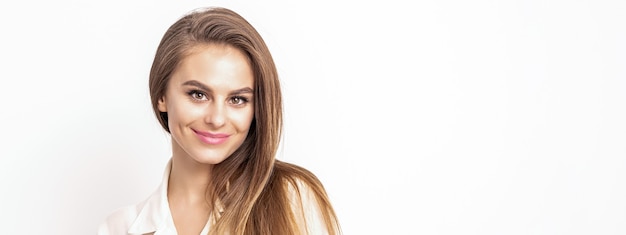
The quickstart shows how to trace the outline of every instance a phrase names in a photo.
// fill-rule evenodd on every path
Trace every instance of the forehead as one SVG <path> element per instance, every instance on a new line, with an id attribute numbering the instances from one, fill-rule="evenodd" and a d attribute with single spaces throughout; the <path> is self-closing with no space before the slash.
<path id="1" fill-rule="evenodd" d="M 191 55 L 196 54 L 200 52 L 210 51 L 211 52 L 222 52 L 220 51 L 229 52 L 234 52 L 240 54 L 246 61 L 250 62 L 248 57 L 244 51 L 232 45 L 227 43 L 217 42 L 207 42 L 205 43 L 197 43 L 185 50 L 184 57 L 183 55 L 183 60 Z"/>
<path id="2" fill-rule="evenodd" d="M 223 85 L 234 86 L 237 88 L 244 86 L 252 87 L 254 80 L 253 73 L 249 59 L 241 50 L 226 44 L 216 44 L 212 43 L 193 46 L 180 62 L 172 74 L 170 83 L 182 83 L 189 80 L 195 80 L 208 85 Z"/>

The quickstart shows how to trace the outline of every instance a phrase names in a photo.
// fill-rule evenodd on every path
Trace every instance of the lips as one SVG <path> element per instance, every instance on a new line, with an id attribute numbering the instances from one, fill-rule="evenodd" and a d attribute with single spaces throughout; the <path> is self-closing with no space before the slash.
<path id="1" fill-rule="evenodd" d="M 229 134 L 221 133 L 216 133 L 206 132 L 195 130 L 192 129 L 197 137 L 203 142 L 207 144 L 215 145 L 223 143 L 228 140 L 228 139 L 230 135 Z"/>

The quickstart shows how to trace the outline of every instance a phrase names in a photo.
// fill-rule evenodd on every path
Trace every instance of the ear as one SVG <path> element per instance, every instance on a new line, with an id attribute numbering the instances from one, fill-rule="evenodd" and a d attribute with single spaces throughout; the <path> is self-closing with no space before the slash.
<path id="1" fill-rule="evenodd" d="M 167 112 L 167 106 L 165 100 L 165 96 L 161 97 L 158 101 L 158 110 L 161 112 Z"/>

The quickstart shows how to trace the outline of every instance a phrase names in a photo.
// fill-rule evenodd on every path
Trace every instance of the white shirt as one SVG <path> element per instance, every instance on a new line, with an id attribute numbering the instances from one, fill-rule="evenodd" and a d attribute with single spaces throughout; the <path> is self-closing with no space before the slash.
<path id="1" fill-rule="evenodd" d="M 161 184 L 155 192 L 143 202 L 130 206 L 119 209 L 110 215 L 100 226 L 97 235 L 145 234 L 164 235 L 176 234 L 176 231 L 169 207 L 167 195 L 168 184 L 171 167 L 171 159 L 166 167 Z M 207 234 L 209 225 L 208 221 L 200 234 Z"/>
<path id="2" fill-rule="evenodd" d="M 171 167 L 171 159 L 167 165 L 163 177 L 162 183 L 154 193 L 144 201 L 135 205 L 130 206 L 119 209 L 110 215 L 100 226 L 97 235 L 122 235 L 131 234 L 176 235 L 177 233 L 169 207 L 167 195 L 168 183 Z M 300 193 L 302 198 L 299 202 L 292 201 L 292 205 L 302 205 L 294 207 L 295 212 L 305 212 L 305 218 L 298 219 L 299 224 L 304 224 L 302 234 L 327 234 L 321 218 L 318 206 L 315 204 L 315 200 L 310 191 L 306 186 L 299 182 Z M 209 220 L 202 230 L 201 234 L 207 234 L 210 224 Z M 292 188 L 292 199 L 299 198 Z"/>

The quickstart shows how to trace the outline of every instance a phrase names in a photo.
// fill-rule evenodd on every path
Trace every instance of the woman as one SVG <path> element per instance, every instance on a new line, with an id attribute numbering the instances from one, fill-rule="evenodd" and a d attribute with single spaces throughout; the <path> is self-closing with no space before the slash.
<path id="1" fill-rule="evenodd" d="M 329 234 L 340 234 L 340 228 L 337 219 L 323 187 L 319 180 L 308 170 L 275 159 L 282 127 L 282 107 L 280 87 L 276 69 L 269 50 L 256 30 L 243 18 L 233 11 L 222 8 L 211 8 L 193 12 L 180 19 L 167 30 L 157 50 L 150 74 L 149 83 L 151 98 L 154 111 L 163 128 L 171 134 L 172 144 L 172 157 L 166 169 L 162 184 L 156 192 L 144 202 L 121 209 L 109 216 L 99 229 L 99 234 Z"/>

